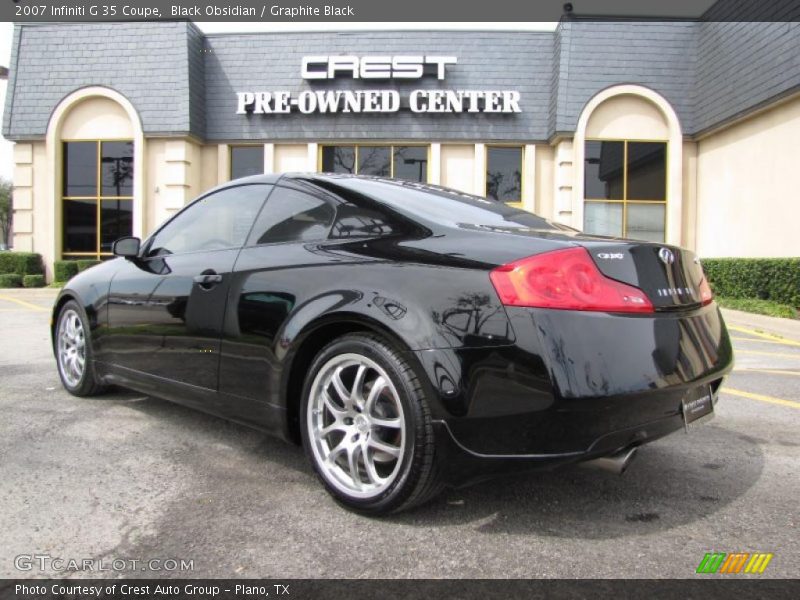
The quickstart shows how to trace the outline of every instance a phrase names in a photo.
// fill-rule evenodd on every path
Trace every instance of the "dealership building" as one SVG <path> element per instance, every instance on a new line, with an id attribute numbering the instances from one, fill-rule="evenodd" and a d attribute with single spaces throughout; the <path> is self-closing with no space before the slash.
<path id="1" fill-rule="evenodd" d="M 108 256 L 113 240 L 124 235 L 145 236 L 193 198 L 216 185 L 248 174 L 293 171 L 328 171 L 365 174 L 438 184 L 508 203 L 587 232 L 680 244 L 704 256 L 800 256 L 800 26 L 796 23 L 609 21 L 564 19 L 554 31 L 366 31 L 205 35 L 191 22 L 59 24 L 23 24 L 15 27 L 2 134 L 14 143 L 14 248 L 43 254 L 50 274 L 54 260 Z"/>

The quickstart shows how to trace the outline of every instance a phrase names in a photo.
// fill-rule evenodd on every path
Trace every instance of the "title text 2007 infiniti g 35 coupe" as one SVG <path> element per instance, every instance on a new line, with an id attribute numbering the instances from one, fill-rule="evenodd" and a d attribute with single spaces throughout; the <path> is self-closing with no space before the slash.
<path id="1" fill-rule="evenodd" d="M 216 188 L 184 208 L 145 241 L 126 237 L 114 243 L 116 258 L 83 272 L 66 284 L 53 309 L 53 347 L 65 389 L 78 396 L 96 393 L 109 384 L 117 384 L 258 427 L 303 445 L 322 484 L 342 505 L 376 515 L 404 509 L 425 501 L 446 485 L 459 485 L 505 471 L 593 460 L 623 466 L 634 448 L 712 415 L 720 383 L 733 364 L 730 341 L 698 260 L 690 252 L 662 244 L 589 236 L 499 203 L 432 186 L 363 177 L 315 174 L 247 177 Z"/>

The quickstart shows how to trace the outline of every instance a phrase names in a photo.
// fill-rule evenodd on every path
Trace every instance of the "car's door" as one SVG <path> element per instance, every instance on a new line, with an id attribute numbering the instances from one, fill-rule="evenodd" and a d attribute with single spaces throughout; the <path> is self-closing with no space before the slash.
<path id="1" fill-rule="evenodd" d="M 217 390 L 220 340 L 226 300 L 234 264 L 256 217 L 273 186 L 262 184 L 251 184 L 222 189 L 201 198 L 174 217 L 145 243 L 141 258 L 125 261 L 110 283 L 108 319 L 108 334 L 104 342 L 103 359 L 139 375 L 168 380 L 210 390 Z"/>
<path id="2" fill-rule="evenodd" d="M 328 261 L 324 254 L 317 251 L 318 242 L 326 240 L 334 220 L 337 202 L 336 197 L 321 190 L 291 181 L 276 185 L 254 225 L 246 245 L 239 255 L 233 275 L 226 314 L 220 366 L 220 392 L 228 396 L 226 412 L 238 420 L 255 422 L 266 427 L 275 424 L 269 413 L 279 405 L 277 397 L 280 366 L 275 354 L 281 343 L 277 336 L 283 324 L 299 302 L 308 300 L 307 291 L 314 288 L 320 273 L 315 267 Z"/>

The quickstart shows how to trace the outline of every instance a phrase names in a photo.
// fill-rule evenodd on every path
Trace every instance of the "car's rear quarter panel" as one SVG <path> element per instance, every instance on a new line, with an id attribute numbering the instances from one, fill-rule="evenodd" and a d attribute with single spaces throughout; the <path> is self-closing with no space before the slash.
<path id="1" fill-rule="evenodd" d="M 280 407 L 287 404 L 285 380 L 298 349 L 319 325 L 334 322 L 360 322 L 377 330 L 390 332 L 406 351 L 446 348 L 509 346 L 514 340 L 505 312 L 490 282 L 487 271 L 420 262 L 392 261 L 371 251 L 367 242 L 353 244 L 283 244 L 245 248 L 237 261 L 228 300 L 221 353 L 220 392 Z M 438 417 L 446 416 L 437 401 L 432 408 Z"/>

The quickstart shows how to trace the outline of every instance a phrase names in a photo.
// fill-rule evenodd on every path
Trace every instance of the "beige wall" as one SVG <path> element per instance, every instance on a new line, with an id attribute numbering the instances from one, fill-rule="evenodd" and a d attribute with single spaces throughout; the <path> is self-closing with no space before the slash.
<path id="1" fill-rule="evenodd" d="M 688 141 L 683 143 L 683 180 L 682 184 L 683 204 L 682 236 L 683 246 L 693 251 L 697 252 L 697 143 Z"/>
<path id="2" fill-rule="evenodd" d="M 36 252 L 45 256 L 48 277 L 52 274 L 52 259 L 46 260 L 54 255 L 54 237 L 52 233 L 55 226 L 54 215 L 49 211 L 47 202 L 43 200 L 43 191 L 47 189 L 47 164 L 46 147 L 44 142 L 14 144 L 14 172 L 13 176 L 14 186 L 13 196 L 14 218 L 13 228 L 14 250 Z"/>
<path id="3" fill-rule="evenodd" d="M 663 115 L 656 106 L 649 101 L 639 96 L 628 94 L 622 94 L 602 102 L 591 114 L 586 129 L 586 138 L 617 139 L 640 139 L 667 140 L 669 136 L 669 130 Z"/>
<path id="4" fill-rule="evenodd" d="M 82 101 L 70 110 L 63 122 L 61 129 L 61 138 L 65 140 L 74 139 L 107 139 L 112 138 L 133 139 L 134 135 L 133 127 L 124 109 L 111 99 L 102 97 L 93 97 Z"/>
<path id="5" fill-rule="evenodd" d="M 304 172 L 309 170 L 309 153 L 307 144 L 275 144 L 274 149 L 274 173 L 291 172 Z M 312 166 L 311 170 L 316 170 L 316 165 Z"/>
<path id="6" fill-rule="evenodd" d="M 535 162 L 535 169 L 534 190 L 532 199 L 534 202 L 533 211 L 539 215 L 549 219 L 553 219 L 554 209 L 553 201 L 554 181 L 554 154 L 553 147 L 546 145 L 536 145 Z"/>
<path id="7" fill-rule="evenodd" d="M 441 165 L 441 175 L 440 179 L 441 185 L 459 190 L 468 193 L 474 193 L 475 179 L 474 171 L 475 153 L 475 146 L 471 144 L 456 145 L 448 144 L 442 144 L 440 157 Z"/>
<path id="8" fill-rule="evenodd" d="M 741 256 L 762 257 L 800 256 L 800 236 L 797 231 L 800 221 L 800 97 L 700 140 L 697 153 L 697 252 L 703 257 Z"/>
<path id="9" fill-rule="evenodd" d="M 147 236 L 162 223 L 186 204 L 205 191 L 218 184 L 217 161 L 217 145 L 203 146 L 191 140 L 185 139 L 170 139 L 148 138 L 146 145 L 145 161 L 146 163 L 144 205 L 144 220 L 143 235 Z"/>

